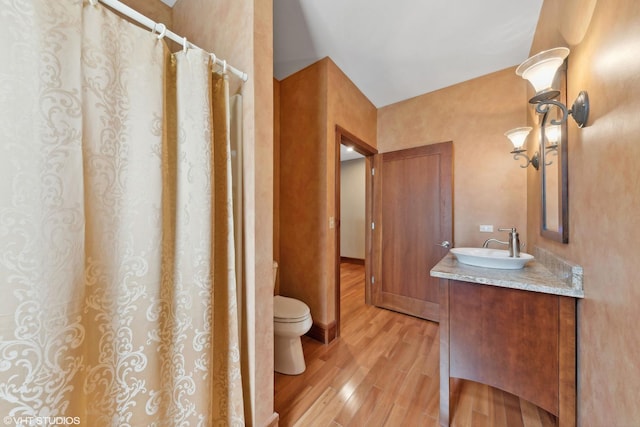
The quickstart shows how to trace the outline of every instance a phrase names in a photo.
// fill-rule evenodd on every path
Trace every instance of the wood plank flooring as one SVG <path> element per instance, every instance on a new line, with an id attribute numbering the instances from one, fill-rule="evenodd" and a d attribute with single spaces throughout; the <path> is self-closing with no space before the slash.
<path id="1" fill-rule="evenodd" d="M 344 262 L 341 266 L 341 337 L 327 346 L 306 337 L 302 337 L 307 370 L 300 376 L 275 375 L 275 409 L 280 415 L 279 426 L 368 426 L 437 426 L 439 398 L 439 347 L 438 324 L 364 304 L 364 266 Z M 549 427 L 557 425 L 555 417 L 531 404 L 505 392 L 473 382 L 459 380 L 456 386 L 456 408 L 452 416 L 452 426 L 464 427 Z"/>

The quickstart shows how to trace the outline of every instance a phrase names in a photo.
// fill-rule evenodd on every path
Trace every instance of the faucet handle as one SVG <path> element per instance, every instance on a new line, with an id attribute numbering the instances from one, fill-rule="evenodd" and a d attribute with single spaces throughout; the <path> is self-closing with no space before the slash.
<path id="1" fill-rule="evenodd" d="M 515 233 L 517 232 L 516 227 L 511 227 L 513 228 L 499 228 L 498 231 L 503 231 L 508 232 Z"/>

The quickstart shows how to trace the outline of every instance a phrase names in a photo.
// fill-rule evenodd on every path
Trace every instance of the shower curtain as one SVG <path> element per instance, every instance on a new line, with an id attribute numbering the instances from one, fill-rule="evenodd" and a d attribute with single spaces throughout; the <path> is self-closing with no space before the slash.
<path id="1" fill-rule="evenodd" d="M 113 14 L 103 6 L 75 0 L 0 0 L 0 35 L 6 56 L 0 68 L 0 411 L 5 425 L 167 426 L 244 425 L 244 413 L 240 359 L 230 155 L 229 93 L 226 77 L 213 73 L 209 54 L 193 48 L 170 54 L 163 40 Z"/>

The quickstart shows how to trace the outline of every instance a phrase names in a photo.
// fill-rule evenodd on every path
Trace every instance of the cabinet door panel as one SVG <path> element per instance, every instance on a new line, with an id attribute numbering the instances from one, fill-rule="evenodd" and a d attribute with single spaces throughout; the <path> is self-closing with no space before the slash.
<path id="1" fill-rule="evenodd" d="M 449 298 L 450 340 L 450 377 L 467 379 L 490 385 L 521 397 L 554 414 L 558 415 L 559 379 L 559 296 L 455 281 L 451 281 Z"/>

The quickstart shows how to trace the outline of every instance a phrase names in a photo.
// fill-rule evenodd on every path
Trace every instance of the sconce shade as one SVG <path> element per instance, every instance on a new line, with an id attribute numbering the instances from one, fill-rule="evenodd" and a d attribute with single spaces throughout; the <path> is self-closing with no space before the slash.
<path id="1" fill-rule="evenodd" d="M 514 149 L 517 150 L 522 149 L 527 137 L 532 129 L 532 127 L 518 127 L 520 128 L 515 128 L 508 131 L 503 134 L 510 139 L 514 146 Z"/>
<path id="2" fill-rule="evenodd" d="M 561 129 L 560 125 L 553 125 L 551 126 L 547 126 L 545 129 L 545 136 L 550 146 L 551 145 L 557 145 L 560 140 L 561 133 Z"/>
<path id="3" fill-rule="evenodd" d="M 553 99 L 559 95 L 559 91 L 552 89 L 553 80 L 558 69 L 563 63 L 570 52 L 568 48 L 560 47 L 541 52 L 525 60 L 516 70 L 516 74 L 529 81 L 535 89 L 536 94 L 529 102 L 536 103 L 542 100 Z"/>

